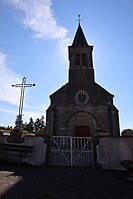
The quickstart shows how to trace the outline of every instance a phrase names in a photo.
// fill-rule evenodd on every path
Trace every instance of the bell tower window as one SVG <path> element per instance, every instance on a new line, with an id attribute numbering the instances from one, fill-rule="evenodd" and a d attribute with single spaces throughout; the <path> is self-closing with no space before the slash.
<path id="1" fill-rule="evenodd" d="M 77 53 L 75 54 L 75 58 L 74 62 L 76 66 L 81 66 L 79 67 L 86 66 L 87 68 L 87 57 L 85 53 L 79 54 L 81 53 Z"/>
<path id="2" fill-rule="evenodd" d="M 75 65 L 80 65 L 80 53 L 76 53 L 75 58 Z"/>
<path id="3" fill-rule="evenodd" d="M 87 58 L 85 53 L 82 53 L 82 64 L 83 66 L 87 66 Z"/>

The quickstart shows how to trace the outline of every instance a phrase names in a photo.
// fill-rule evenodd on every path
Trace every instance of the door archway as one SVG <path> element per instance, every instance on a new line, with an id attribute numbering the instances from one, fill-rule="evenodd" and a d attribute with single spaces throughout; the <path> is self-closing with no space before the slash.
<path id="1" fill-rule="evenodd" d="M 70 134 L 69 132 L 69 135 L 80 137 L 84 136 L 83 137 L 87 136 L 85 137 L 91 137 L 95 136 L 96 132 L 96 121 L 93 115 L 86 112 L 77 112 L 79 113 L 75 113 L 70 119 L 68 125 Z"/>

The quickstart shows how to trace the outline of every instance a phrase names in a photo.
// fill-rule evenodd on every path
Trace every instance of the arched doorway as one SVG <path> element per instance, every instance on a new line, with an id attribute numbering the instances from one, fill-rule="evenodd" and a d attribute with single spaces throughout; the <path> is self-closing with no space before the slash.
<path id="1" fill-rule="evenodd" d="M 68 123 L 70 135 L 78 137 L 91 137 L 95 135 L 96 133 L 96 123 L 95 119 L 92 114 L 90 114 L 86 112 L 78 112 L 73 115 L 69 121 L 69 125 Z"/>

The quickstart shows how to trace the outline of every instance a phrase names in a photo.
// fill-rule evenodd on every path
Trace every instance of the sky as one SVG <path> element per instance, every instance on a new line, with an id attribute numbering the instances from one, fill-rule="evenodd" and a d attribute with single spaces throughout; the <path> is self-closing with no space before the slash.
<path id="1" fill-rule="evenodd" d="M 68 82 L 68 70 L 69 66 L 68 57 L 68 46 L 71 45 L 78 25 L 78 14 L 81 14 L 81 25 L 89 45 L 94 45 L 93 55 L 93 59 L 95 74 L 95 79 L 97 83 L 114 95 L 114 105 L 119 109 L 120 127 L 121 131 L 127 128 L 133 128 L 132 110 L 133 104 L 133 93 L 132 89 L 133 85 L 133 48 L 133 0 L 127 0 L 60 0 L 0 0 L 0 126 L 14 126 L 15 120 L 18 113 L 20 94 L 20 88 L 10 86 L 13 84 L 21 84 L 23 77 L 26 77 L 26 83 L 32 84 L 35 83 L 35 87 L 26 88 L 23 112 L 23 121 L 28 123 L 31 116 L 35 120 L 43 115 L 46 119 L 46 110 L 50 104 L 49 96 L 63 85 Z"/>

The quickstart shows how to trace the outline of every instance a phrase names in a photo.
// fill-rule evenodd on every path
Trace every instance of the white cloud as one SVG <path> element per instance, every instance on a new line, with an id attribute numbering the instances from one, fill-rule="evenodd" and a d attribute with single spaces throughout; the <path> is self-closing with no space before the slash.
<path id="1" fill-rule="evenodd" d="M 64 27 L 58 24 L 54 13 L 52 7 L 52 0 L 6 0 L 7 3 L 18 10 L 22 12 L 21 23 L 25 26 L 23 27 L 30 28 L 33 32 L 33 34 L 36 39 L 48 39 L 46 38 L 53 39 L 58 39 L 58 48 L 59 52 L 65 61 L 66 59 L 67 61 L 67 48 L 70 43 L 70 38 L 67 37 L 67 34 L 68 30 Z"/>
<path id="2" fill-rule="evenodd" d="M 15 84 L 21 82 L 21 75 L 18 74 L 10 70 L 7 66 L 7 60 L 6 62 L 7 56 L 1 52 L 0 53 L 0 99 L 1 101 L 5 101 L 12 104 L 17 105 L 18 105 L 19 97 L 20 93 L 20 89 L 16 89 L 11 86 L 11 85 L 15 83 Z"/>
<path id="3" fill-rule="evenodd" d="M 8 108 L 1 108 L 0 106 L 0 112 L 3 112 L 8 113 L 14 115 L 16 115 L 16 111 L 7 109 Z"/>
<path id="4" fill-rule="evenodd" d="M 70 38 L 67 38 L 60 40 L 58 44 L 59 53 L 58 56 L 60 56 L 60 54 L 63 59 L 63 60 L 67 61 L 65 60 L 68 60 L 68 46 L 71 45 L 71 41 Z"/>
<path id="5" fill-rule="evenodd" d="M 51 7 L 52 5 L 52 1 L 50 0 L 6 0 L 10 5 L 15 7 L 17 9 L 22 11 L 23 16 L 21 20 L 25 27 L 27 27 L 34 31 L 36 39 L 37 38 L 60 38 L 65 39 L 68 31 L 65 27 L 62 26 L 57 24 L 55 15 Z"/>

